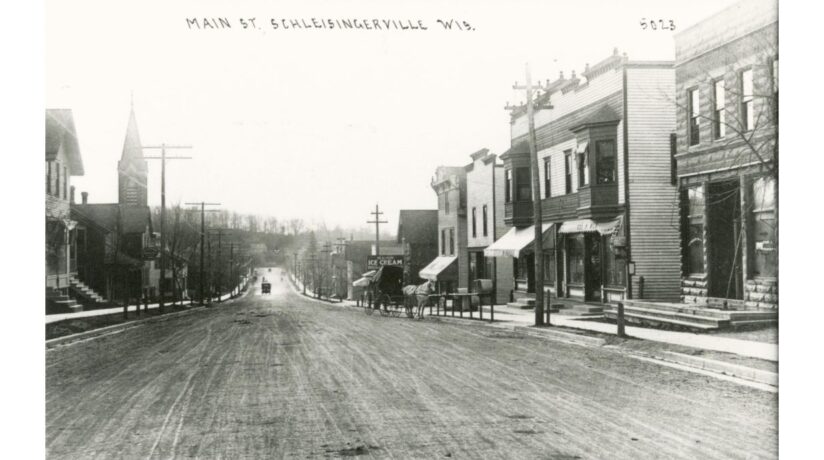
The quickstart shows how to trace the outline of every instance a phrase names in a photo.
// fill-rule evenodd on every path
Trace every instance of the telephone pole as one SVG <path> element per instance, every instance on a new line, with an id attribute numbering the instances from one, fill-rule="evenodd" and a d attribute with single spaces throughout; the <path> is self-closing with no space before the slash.
<path id="1" fill-rule="evenodd" d="M 218 301 L 220 301 L 221 296 L 222 278 L 223 274 L 222 263 L 222 250 L 221 242 L 223 233 L 225 229 L 223 228 L 218 228 L 216 229 L 209 229 L 213 232 L 216 232 L 218 237 L 217 254 L 216 258 L 217 260 L 217 277 L 216 275 L 217 282 L 216 284 L 218 296 Z"/>
<path id="2" fill-rule="evenodd" d="M 539 166 L 537 155 L 535 132 L 534 110 L 551 109 L 551 105 L 547 104 L 543 106 L 535 107 L 533 91 L 545 89 L 539 85 L 532 86 L 529 64 L 527 63 L 525 67 L 526 86 L 515 84 L 512 89 L 526 91 L 526 103 L 528 122 L 528 140 L 530 156 L 534 226 L 534 258 L 535 294 L 535 326 L 544 325 L 544 295 L 543 254 L 543 233 L 542 210 L 540 193 Z"/>
<path id="3" fill-rule="evenodd" d="M 163 314 L 164 306 L 164 290 L 166 262 L 165 245 L 165 168 L 167 160 L 188 160 L 192 157 L 174 156 L 166 156 L 166 149 L 192 149 L 191 145 L 167 145 L 164 143 L 158 146 L 142 146 L 143 149 L 161 149 L 161 157 L 148 157 L 144 156 L 145 159 L 161 160 L 161 202 L 160 225 L 160 265 L 159 300 L 159 313 Z"/>
<path id="4" fill-rule="evenodd" d="M 208 203 L 203 201 L 194 203 L 190 202 L 184 203 L 187 205 L 201 205 L 201 219 L 200 242 L 200 256 L 199 279 L 199 286 L 200 302 L 201 306 L 205 305 L 204 300 L 204 259 L 205 237 L 206 233 L 205 228 L 205 212 L 207 212 L 204 206 L 211 205 L 220 205 L 220 203 Z M 209 212 L 214 212 L 218 210 L 209 210 Z"/>
<path id="5" fill-rule="evenodd" d="M 384 213 L 378 209 L 380 208 L 377 203 L 374 210 L 376 211 L 369 213 L 375 216 L 375 221 L 367 221 L 367 223 L 374 223 L 376 231 L 376 240 L 375 255 L 378 256 L 380 255 L 380 248 L 379 246 L 380 242 L 379 229 L 379 225 L 383 223 L 388 223 L 388 221 L 384 221 L 380 220 L 380 216 Z"/>

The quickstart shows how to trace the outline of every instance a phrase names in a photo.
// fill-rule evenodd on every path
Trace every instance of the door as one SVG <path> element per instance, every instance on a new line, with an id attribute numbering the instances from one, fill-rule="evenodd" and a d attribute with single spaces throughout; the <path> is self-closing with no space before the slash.
<path id="1" fill-rule="evenodd" d="M 585 270 L 586 276 L 585 299 L 589 301 L 601 301 L 602 274 L 601 251 L 602 247 L 601 242 L 601 235 L 598 233 L 588 233 L 586 237 L 586 263 Z"/>
<path id="2" fill-rule="evenodd" d="M 710 297 L 742 299 L 743 295 L 743 283 L 741 265 L 743 246 L 740 216 L 740 188 L 738 179 L 716 183 L 710 183 L 707 201 L 708 207 L 708 223 L 707 227 L 708 253 L 709 262 L 707 267 L 709 278 L 708 289 Z"/>
<path id="3" fill-rule="evenodd" d="M 530 253 L 524 257 L 526 266 L 527 280 L 527 292 L 531 293 L 535 293 L 535 272 L 534 274 L 535 266 L 535 262 L 534 254 Z"/>

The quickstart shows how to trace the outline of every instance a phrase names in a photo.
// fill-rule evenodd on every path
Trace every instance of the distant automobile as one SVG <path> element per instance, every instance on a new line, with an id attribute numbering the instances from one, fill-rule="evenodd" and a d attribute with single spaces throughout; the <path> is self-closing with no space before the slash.
<path id="1" fill-rule="evenodd" d="M 271 284 L 267 282 L 263 282 L 261 286 L 261 292 L 264 294 L 269 294 L 271 291 Z"/>

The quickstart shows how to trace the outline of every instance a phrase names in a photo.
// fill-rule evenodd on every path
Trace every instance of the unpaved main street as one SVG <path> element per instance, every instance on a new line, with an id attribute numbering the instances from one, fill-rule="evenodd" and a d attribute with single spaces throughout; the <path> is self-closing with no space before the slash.
<path id="1" fill-rule="evenodd" d="M 486 327 L 382 317 L 307 300 L 291 291 L 276 269 L 261 273 L 273 282 L 273 294 L 261 295 L 257 285 L 248 296 L 233 302 L 91 340 L 57 348 L 46 353 L 46 445 L 49 458 L 306 458 L 360 455 L 366 458 L 776 458 L 777 454 L 777 395 L 723 381 L 631 359 L 608 351 L 544 341 Z"/>

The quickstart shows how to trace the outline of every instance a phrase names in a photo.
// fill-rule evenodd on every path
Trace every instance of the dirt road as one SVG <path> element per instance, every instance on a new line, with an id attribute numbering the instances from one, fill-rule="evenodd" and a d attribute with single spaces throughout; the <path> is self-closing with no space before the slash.
<path id="1" fill-rule="evenodd" d="M 543 341 L 485 327 L 383 317 L 309 301 L 290 291 L 275 270 L 263 274 L 273 282 L 273 294 L 260 295 L 259 286 L 245 298 L 213 308 L 46 352 L 46 445 L 49 458 L 307 458 L 361 455 L 365 458 L 771 458 L 777 457 L 777 395 L 621 356 L 607 351 Z"/>

